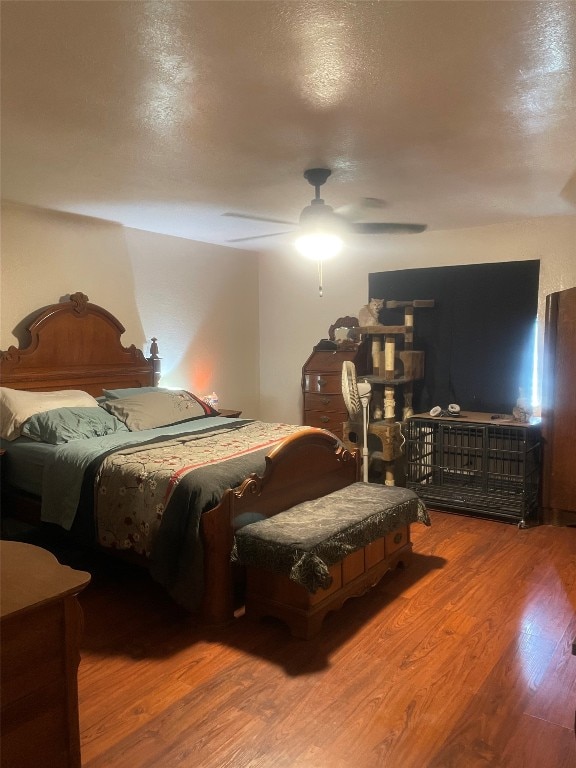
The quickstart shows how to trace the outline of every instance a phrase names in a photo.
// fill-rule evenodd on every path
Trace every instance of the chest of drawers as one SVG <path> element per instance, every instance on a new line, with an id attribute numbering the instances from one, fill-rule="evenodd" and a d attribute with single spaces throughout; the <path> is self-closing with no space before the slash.
<path id="1" fill-rule="evenodd" d="M 318 345 L 304 364 L 302 371 L 303 414 L 303 424 L 308 426 L 319 427 L 329 430 L 342 439 L 343 423 L 348 420 L 348 416 L 341 390 L 342 370 L 342 363 L 347 360 L 357 363 L 358 354 L 358 346 L 348 349 L 323 349 Z"/>
<path id="2" fill-rule="evenodd" d="M 2 641 L 0 651 L 2 752 L 0 762 L 2 768 L 35 768 L 40 765 L 52 768 L 80 768 L 81 762 L 78 712 L 77 671 L 80 658 L 79 649 L 82 624 L 82 613 L 76 596 L 90 581 L 90 574 L 61 565 L 51 553 L 38 547 L 18 542 L 2 541 L 0 545 L 0 587 L 1 591 L 0 626 Z"/>

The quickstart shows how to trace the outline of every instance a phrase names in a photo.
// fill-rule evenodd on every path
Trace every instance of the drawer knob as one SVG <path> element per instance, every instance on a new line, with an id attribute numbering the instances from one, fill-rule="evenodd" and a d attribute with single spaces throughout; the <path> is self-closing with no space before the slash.
<path id="1" fill-rule="evenodd" d="M 325 385 L 327 383 L 326 380 L 321 377 L 318 377 L 318 386 L 321 387 Z"/>
<path id="2" fill-rule="evenodd" d="M 324 423 L 326 423 L 330 420 L 328 416 L 323 415 L 323 416 L 320 417 L 320 421 Z"/>
<path id="3" fill-rule="evenodd" d="M 324 405 L 328 405 L 330 402 L 330 398 L 328 397 L 325 397 L 321 398 L 321 403 Z"/>
<path id="4" fill-rule="evenodd" d="M 394 540 L 394 544 L 399 544 L 402 540 L 402 533 L 398 532 L 397 532 L 394 537 L 393 542 Z"/>

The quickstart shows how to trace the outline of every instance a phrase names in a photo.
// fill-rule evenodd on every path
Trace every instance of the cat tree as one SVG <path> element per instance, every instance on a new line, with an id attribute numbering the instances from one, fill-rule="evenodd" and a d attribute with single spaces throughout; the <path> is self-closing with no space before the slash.
<path id="1" fill-rule="evenodd" d="M 424 351 L 413 350 L 414 336 L 414 309 L 419 308 L 430 308 L 435 306 L 434 300 L 414 300 L 410 301 L 382 300 L 382 309 L 404 309 L 404 325 L 389 326 L 378 324 L 356 326 L 353 331 L 370 340 L 372 371 L 359 371 L 358 375 L 372 385 L 372 405 L 368 433 L 380 442 L 380 450 L 371 450 L 372 459 L 381 459 L 384 466 L 385 484 L 394 486 L 394 464 L 401 455 L 403 442 L 400 424 L 413 415 L 413 383 L 424 377 Z M 358 435 L 362 434 L 361 425 L 348 420 L 343 426 L 344 442 L 349 448 L 359 448 Z M 396 420 L 396 402 L 395 393 L 397 388 L 402 388 L 403 400 L 401 420 Z M 397 351 L 397 338 L 403 340 L 402 349 Z"/>

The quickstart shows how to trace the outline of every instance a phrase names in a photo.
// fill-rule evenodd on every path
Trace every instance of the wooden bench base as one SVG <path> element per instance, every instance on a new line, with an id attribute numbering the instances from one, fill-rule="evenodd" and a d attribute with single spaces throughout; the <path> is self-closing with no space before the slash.
<path id="1" fill-rule="evenodd" d="M 286 576 L 253 566 L 247 566 L 246 607 L 246 617 L 257 619 L 266 616 L 272 616 L 280 619 L 288 625 L 293 636 L 305 639 L 313 637 L 320 629 L 325 616 L 331 611 L 339 609 L 348 598 L 359 596 L 378 583 L 385 573 L 401 563 L 406 566 L 410 561 L 412 550 L 409 525 L 398 528 L 351 554 L 329 569 L 333 580 L 329 588 L 310 593 L 301 585 L 291 580 Z"/>

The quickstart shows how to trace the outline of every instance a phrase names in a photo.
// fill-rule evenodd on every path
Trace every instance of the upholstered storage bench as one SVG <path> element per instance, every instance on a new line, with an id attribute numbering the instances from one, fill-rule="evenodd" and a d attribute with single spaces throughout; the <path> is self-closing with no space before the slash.
<path id="1" fill-rule="evenodd" d="M 248 524 L 236 532 L 232 559 L 246 566 L 246 616 L 253 618 L 272 615 L 287 623 L 293 635 L 307 639 L 318 632 L 327 613 L 340 608 L 346 599 L 362 594 L 377 583 L 386 572 L 400 563 L 407 565 L 411 555 L 410 524 L 419 521 L 429 526 L 430 522 L 424 504 L 414 492 L 405 488 L 358 482 L 320 498 L 299 504 L 270 518 Z"/>

